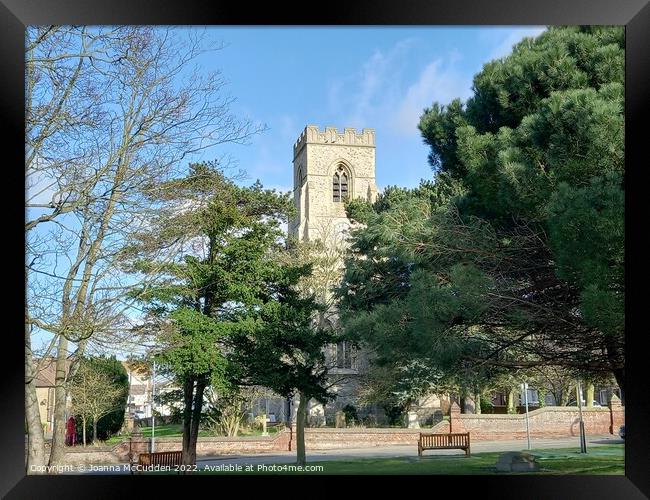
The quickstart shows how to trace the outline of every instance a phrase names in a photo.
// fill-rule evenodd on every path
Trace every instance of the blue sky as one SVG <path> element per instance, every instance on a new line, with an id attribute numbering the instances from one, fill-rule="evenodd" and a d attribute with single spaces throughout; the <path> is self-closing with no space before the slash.
<path id="1" fill-rule="evenodd" d="M 458 97 L 464 100 L 470 96 L 473 77 L 487 61 L 507 55 L 514 44 L 527 36 L 540 35 L 544 27 L 519 27 L 389 27 L 285 28 L 211 27 L 183 28 L 179 31 L 206 30 L 209 39 L 226 44 L 224 49 L 201 56 L 197 62 L 204 71 L 219 70 L 228 83 L 224 90 L 236 99 L 231 108 L 234 114 L 268 126 L 268 131 L 253 137 L 249 145 L 226 145 L 206 150 L 189 161 L 212 160 L 226 155 L 237 161 L 237 166 L 248 173 L 247 185 L 259 178 L 265 186 L 287 191 L 292 190 L 292 146 L 306 125 L 364 128 L 374 128 L 376 132 L 376 167 L 377 185 L 381 189 L 389 185 L 416 186 L 422 178 L 431 178 L 432 174 L 427 161 L 428 148 L 423 144 L 417 126 L 422 110 L 436 101 L 445 104 Z M 36 345 L 44 343 L 49 337 L 37 334 L 35 340 Z"/>
<path id="2" fill-rule="evenodd" d="M 527 36 L 537 36 L 545 28 L 536 26 L 502 27 L 371 27 L 302 28 L 284 27 L 207 27 L 207 37 L 225 43 L 225 48 L 200 58 L 199 63 L 205 70 L 221 70 L 228 84 L 225 90 L 236 99 L 231 109 L 237 114 L 267 125 L 269 130 L 253 138 L 249 146 L 230 145 L 203 152 L 198 159 L 210 160 L 227 153 L 249 175 L 248 183 L 259 178 L 265 186 L 286 190 L 292 189 L 292 146 L 306 124 L 339 127 L 372 128 L 376 130 L 376 174 L 379 189 L 389 185 L 416 186 L 421 178 L 431 178 L 431 171 L 427 162 L 428 149 L 422 142 L 417 126 L 422 110 L 436 101 L 444 104 L 459 96 L 463 100 L 471 95 L 472 78 L 487 61 L 507 55 L 514 44 Z"/>

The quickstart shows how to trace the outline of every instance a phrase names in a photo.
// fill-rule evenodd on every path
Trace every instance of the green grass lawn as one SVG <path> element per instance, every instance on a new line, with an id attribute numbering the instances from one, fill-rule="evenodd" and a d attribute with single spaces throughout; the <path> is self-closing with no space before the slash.
<path id="1" fill-rule="evenodd" d="M 253 465 L 255 472 L 243 472 L 238 474 L 369 474 L 376 475 L 441 474 L 445 475 L 460 474 L 587 474 L 595 475 L 612 474 L 624 475 L 624 446 L 621 444 L 592 447 L 586 455 L 581 454 L 574 449 L 557 449 L 533 450 L 540 467 L 539 472 L 529 473 L 511 473 L 497 472 L 495 466 L 501 452 L 477 453 L 470 457 L 460 456 L 437 456 L 430 452 L 421 458 L 416 457 L 385 458 L 312 462 L 308 464 L 324 466 L 322 472 L 297 472 L 287 471 L 271 472 L 257 471 L 257 466 Z M 230 472 L 218 472 L 201 470 L 199 474 L 227 474 Z"/>

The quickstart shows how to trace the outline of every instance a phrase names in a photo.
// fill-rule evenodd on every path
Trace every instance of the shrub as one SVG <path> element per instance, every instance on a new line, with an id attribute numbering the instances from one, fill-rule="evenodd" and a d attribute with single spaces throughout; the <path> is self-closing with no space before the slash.
<path id="1" fill-rule="evenodd" d="M 359 421 L 358 413 L 356 407 L 348 404 L 342 408 L 343 413 L 344 412 L 347 425 L 354 424 L 358 423 Z"/>

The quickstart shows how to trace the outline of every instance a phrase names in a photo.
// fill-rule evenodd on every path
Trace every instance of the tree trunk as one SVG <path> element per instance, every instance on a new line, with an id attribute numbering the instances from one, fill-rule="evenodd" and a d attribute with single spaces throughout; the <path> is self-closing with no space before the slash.
<path id="1" fill-rule="evenodd" d="M 568 404 L 568 400 L 570 392 L 570 389 L 566 388 L 568 389 L 563 390 L 561 399 L 560 404 L 560 406 L 565 406 Z"/>
<path id="2" fill-rule="evenodd" d="M 479 392 L 477 391 L 475 394 L 475 414 L 481 414 L 481 396 Z"/>
<path id="3" fill-rule="evenodd" d="M 206 386 L 206 381 L 202 380 L 198 380 L 194 400 L 192 415 L 191 428 L 188 452 L 187 456 L 190 458 L 190 465 L 196 464 L 196 448 L 198 436 L 200 420 L 202 408 L 204 390 Z M 187 473 L 192 471 L 186 471 Z"/>
<path id="4" fill-rule="evenodd" d="M 98 444 L 97 433 L 97 418 L 95 415 L 93 418 L 93 431 L 92 440 L 93 444 Z"/>
<path id="5" fill-rule="evenodd" d="M 460 394 L 459 401 L 460 413 L 465 415 L 466 411 L 466 407 L 467 405 L 466 401 L 467 395 L 466 391 L 462 390 Z"/>
<path id="6" fill-rule="evenodd" d="M 82 417 L 82 429 L 83 443 L 83 447 L 86 447 L 87 442 L 86 437 L 86 419 L 85 415 L 83 416 Z"/>
<path id="7" fill-rule="evenodd" d="M 586 397 L 585 395 L 586 402 L 586 406 L 589 407 L 593 407 L 594 394 L 595 390 L 594 384 L 590 382 L 589 381 L 586 385 Z"/>
<path id="8" fill-rule="evenodd" d="M 625 396 L 624 387 L 625 371 L 622 367 L 621 369 L 613 370 L 613 374 L 615 378 L 620 391 L 621 399 L 620 397 L 622 406 L 625 406 Z"/>
<path id="9" fill-rule="evenodd" d="M 36 389 L 36 373 L 31 348 L 31 330 L 29 326 L 25 324 L 25 373 L 26 381 L 25 392 L 25 410 L 27 429 L 28 442 L 27 461 L 26 470 L 28 474 L 39 474 L 44 473 L 38 469 L 42 469 L 46 462 L 45 457 L 45 448 L 44 431 L 41 422 L 39 404 Z"/>
<path id="10" fill-rule="evenodd" d="M 514 414 L 516 413 L 516 409 L 514 399 L 514 389 L 510 389 L 507 394 L 507 413 L 510 414 Z"/>
<path id="11" fill-rule="evenodd" d="M 303 393 L 299 393 L 299 403 L 296 418 L 296 439 L 297 461 L 297 465 L 302 466 L 306 465 L 305 440 L 304 435 L 305 431 L 306 415 L 307 411 L 307 397 Z"/>
<path id="12" fill-rule="evenodd" d="M 68 346 L 68 341 L 63 335 L 59 335 L 59 339 L 56 362 L 55 383 L 54 423 L 51 446 L 51 452 L 49 462 L 49 466 L 63 465 L 65 461 L 66 403 L 66 362 Z"/>
<path id="13" fill-rule="evenodd" d="M 184 394 L 183 425 L 183 442 L 182 447 L 183 455 L 182 462 L 185 466 L 191 464 L 191 458 L 189 454 L 190 446 L 191 423 L 192 415 L 192 407 L 194 388 L 194 378 L 188 377 L 184 382 L 183 388 Z"/>

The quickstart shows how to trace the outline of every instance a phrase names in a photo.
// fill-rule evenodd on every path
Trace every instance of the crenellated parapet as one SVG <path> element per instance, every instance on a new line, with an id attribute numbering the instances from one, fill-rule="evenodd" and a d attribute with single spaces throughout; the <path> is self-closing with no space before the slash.
<path id="1" fill-rule="evenodd" d="M 326 127 L 324 131 L 321 131 L 318 126 L 312 125 L 308 125 L 303 131 L 294 145 L 294 159 L 306 144 L 316 144 L 375 147 L 375 130 L 371 129 L 365 128 L 360 132 L 353 128 L 346 128 L 340 133 L 336 127 Z"/>

